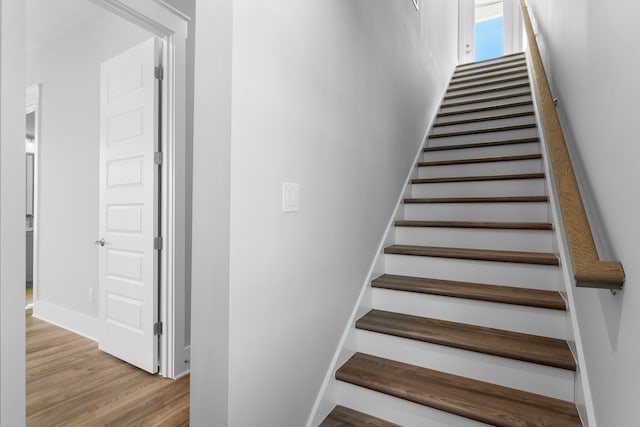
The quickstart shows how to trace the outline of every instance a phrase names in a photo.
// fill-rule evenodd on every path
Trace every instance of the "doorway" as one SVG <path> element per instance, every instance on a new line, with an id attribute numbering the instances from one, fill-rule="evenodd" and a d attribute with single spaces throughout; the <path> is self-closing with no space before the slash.
<path id="1" fill-rule="evenodd" d="M 161 52 L 166 59 L 165 71 L 156 76 L 164 95 L 157 98 L 162 124 L 157 133 L 163 164 L 156 169 L 163 184 L 162 192 L 158 194 L 161 221 L 153 225 L 157 232 L 150 239 L 163 238 L 164 244 L 156 249 L 159 262 L 152 273 L 160 283 L 159 297 L 153 300 L 158 317 L 147 327 L 151 328 L 157 357 L 161 361 L 160 372 L 165 377 L 176 378 L 188 372 L 189 349 L 185 339 L 188 320 L 185 308 L 184 251 L 184 205 L 175 196 L 184 184 L 185 99 L 176 95 L 185 84 L 185 46 L 187 22 L 184 16 L 155 2 L 140 1 L 136 7 L 126 6 L 119 1 L 71 1 L 72 5 L 65 5 L 63 1 L 31 0 L 27 2 L 27 18 L 34 2 L 48 21 L 63 12 L 67 22 L 53 24 L 58 32 L 49 46 L 27 49 L 28 58 L 38 56 L 36 50 L 46 53 L 28 63 L 27 84 L 37 83 L 41 92 L 39 118 L 41 137 L 37 144 L 33 229 L 34 237 L 34 316 L 74 331 L 99 342 L 105 339 L 101 310 L 104 298 L 98 277 L 100 247 L 92 244 L 100 239 L 98 190 L 99 112 L 100 63 L 123 52 L 141 40 L 155 37 L 162 42 Z M 134 314 L 128 305 L 121 313 L 120 321 Z M 99 28 L 111 29 L 110 34 L 100 37 Z M 125 78 L 119 82 L 125 87 L 134 80 Z"/>
<path id="2" fill-rule="evenodd" d="M 459 63 L 468 63 L 488 60 L 522 51 L 522 27 L 520 13 L 520 9 L 516 0 L 459 0 Z"/>

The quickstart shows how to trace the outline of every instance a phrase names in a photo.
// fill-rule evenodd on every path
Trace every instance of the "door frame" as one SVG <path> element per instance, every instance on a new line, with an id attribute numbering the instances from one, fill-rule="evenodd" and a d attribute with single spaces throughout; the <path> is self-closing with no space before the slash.
<path id="1" fill-rule="evenodd" d="M 162 0 L 88 0 L 147 30 L 164 40 L 163 55 L 164 75 L 162 81 L 161 122 L 161 150 L 163 154 L 161 173 L 162 188 L 160 194 L 161 235 L 164 242 L 160 257 L 160 306 L 159 319 L 163 325 L 159 349 L 160 375 L 176 379 L 189 373 L 190 348 L 185 345 L 187 319 L 185 306 L 186 264 L 186 201 L 185 197 L 186 173 L 186 43 L 190 18 Z"/>
<path id="2" fill-rule="evenodd" d="M 459 0 L 458 35 L 458 63 L 460 64 L 473 62 L 475 55 L 475 34 L 474 30 L 475 20 L 475 0 Z M 508 55 L 514 53 L 523 51 L 523 28 L 520 7 L 517 0 L 503 0 L 503 55 Z M 467 52 L 467 45 L 469 45 L 469 49 Z"/>
<path id="3" fill-rule="evenodd" d="M 40 84 L 36 84 L 26 88 L 26 101 L 25 114 L 35 112 L 35 128 L 34 133 L 35 137 L 33 175 L 33 247 L 32 245 L 33 252 L 32 256 L 33 262 L 32 280 L 33 294 L 33 301 L 37 301 L 38 291 L 37 285 L 38 281 L 38 268 L 39 252 L 38 248 L 39 230 L 39 200 L 38 196 L 39 188 L 39 171 L 40 157 L 39 148 L 41 140 L 40 131 Z"/>

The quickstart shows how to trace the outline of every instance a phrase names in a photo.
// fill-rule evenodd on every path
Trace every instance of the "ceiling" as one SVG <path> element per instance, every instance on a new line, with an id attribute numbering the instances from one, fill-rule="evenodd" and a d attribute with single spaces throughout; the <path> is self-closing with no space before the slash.
<path id="1" fill-rule="evenodd" d="M 26 10 L 26 50 L 27 54 L 31 53 L 47 42 L 46 41 L 59 36 L 71 30 L 76 26 L 85 20 L 93 18 L 104 11 L 100 7 L 87 0 L 25 0 Z"/>

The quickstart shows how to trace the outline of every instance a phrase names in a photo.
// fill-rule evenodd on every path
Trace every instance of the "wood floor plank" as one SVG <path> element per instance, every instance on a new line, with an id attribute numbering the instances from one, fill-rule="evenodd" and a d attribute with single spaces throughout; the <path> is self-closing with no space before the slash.
<path id="1" fill-rule="evenodd" d="M 495 285 L 427 278 L 398 275 L 385 274 L 378 277 L 371 282 L 372 287 L 401 291 L 421 293 L 444 296 L 502 303 L 566 311 L 566 304 L 559 292 L 500 285 Z"/>
<path id="2" fill-rule="evenodd" d="M 582 425 L 576 408 L 573 403 L 497 385 L 436 371 L 361 353 L 355 353 L 336 373 L 336 379 L 384 393 L 403 399 L 500 427 L 526 426 L 545 427 L 576 427 Z"/>
<path id="3" fill-rule="evenodd" d="M 564 369 L 576 371 L 576 363 L 566 341 L 558 339 L 479 326 L 373 309 L 356 321 L 356 328 L 390 335 L 502 357 Z"/>
<path id="4" fill-rule="evenodd" d="M 391 245 L 384 249 L 384 254 L 390 254 L 433 257 L 475 260 L 518 263 L 546 265 L 559 265 L 559 261 L 556 255 L 551 253 L 497 250 L 459 248 L 407 245 Z"/>
<path id="5" fill-rule="evenodd" d="M 26 321 L 26 349 L 27 425 L 31 427 L 68 426 L 88 426 L 105 425 L 120 426 L 129 425 L 178 427 L 189 425 L 189 376 L 174 381 L 142 371 L 99 350 L 96 342 L 35 318 L 27 310 Z"/>
<path id="6" fill-rule="evenodd" d="M 327 417 L 323 421 L 318 427 L 400 427 L 400 426 L 355 410 L 339 405 L 337 405 Z"/>

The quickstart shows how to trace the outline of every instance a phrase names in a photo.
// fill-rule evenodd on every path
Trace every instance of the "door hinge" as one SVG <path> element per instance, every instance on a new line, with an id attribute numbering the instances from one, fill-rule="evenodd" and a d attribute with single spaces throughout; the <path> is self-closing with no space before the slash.
<path id="1" fill-rule="evenodd" d="M 154 249 L 157 250 L 162 250 L 163 248 L 163 238 L 161 237 L 155 237 L 154 240 Z"/>
<path id="2" fill-rule="evenodd" d="M 156 66 L 154 70 L 155 78 L 159 80 L 163 80 L 164 75 L 162 66 Z"/>
<path id="3" fill-rule="evenodd" d="M 163 153 L 161 152 L 154 152 L 154 163 L 157 165 L 162 165 L 163 161 Z"/>
<path id="4" fill-rule="evenodd" d="M 163 331 L 163 324 L 162 322 L 158 322 L 153 324 L 153 331 L 154 335 L 162 335 Z"/>

